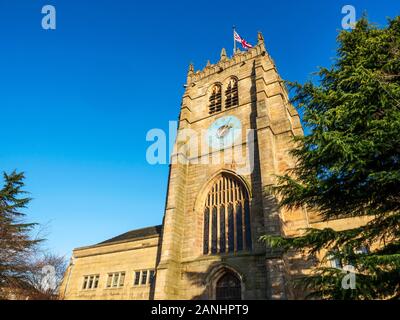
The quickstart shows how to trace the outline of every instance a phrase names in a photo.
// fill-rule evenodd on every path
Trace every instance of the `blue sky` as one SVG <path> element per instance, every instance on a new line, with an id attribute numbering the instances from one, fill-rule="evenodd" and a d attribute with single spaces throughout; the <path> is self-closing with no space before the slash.
<path id="1" fill-rule="evenodd" d="M 256 42 L 257 30 L 263 32 L 267 47 L 284 79 L 304 82 L 317 67 L 330 65 L 335 54 L 335 38 L 341 27 L 342 5 L 351 4 L 356 8 L 358 17 L 366 10 L 370 19 L 383 27 L 387 18 L 400 14 L 399 0 L 363 1 L 254 1 L 248 0 L 241 3 L 212 1 L 149 1 L 143 2 L 116 0 L 48 0 L 44 1 L 0 0 L 0 133 L 2 140 L 0 151 L 0 171 L 20 170 L 26 173 L 26 188 L 34 199 L 27 211 L 28 219 L 46 225 L 47 247 L 55 252 L 69 256 L 72 248 L 96 243 L 129 230 L 162 223 L 168 172 L 168 165 L 149 165 L 146 161 L 146 132 L 153 128 L 168 129 L 168 121 L 177 120 L 183 87 L 189 62 L 193 61 L 196 69 L 203 68 L 208 60 L 217 62 L 222 47 L 232 50 L 232 25 L 236 24 L 239 34 L 251 43 Z M 47 4 L 55 5 L 57 12 L 57 30 L 43 30 L 41 26 L 41 7 Z"/>

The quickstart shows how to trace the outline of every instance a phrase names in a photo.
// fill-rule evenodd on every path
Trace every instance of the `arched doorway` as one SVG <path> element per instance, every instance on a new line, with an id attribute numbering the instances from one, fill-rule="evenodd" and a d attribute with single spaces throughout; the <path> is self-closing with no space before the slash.
<path id="1" fill-rule="evenodd" d="M 231 272 L 227 272 L 217 281 L 216 286 L 216 299 L 219 300 L 241 300 L 241 282 L 239 278 L 234 274 Z"/>

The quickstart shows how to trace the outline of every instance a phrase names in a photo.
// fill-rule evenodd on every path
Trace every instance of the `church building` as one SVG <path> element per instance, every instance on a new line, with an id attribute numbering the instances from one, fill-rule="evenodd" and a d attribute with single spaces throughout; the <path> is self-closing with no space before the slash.
<path id="1" fill-rule="evenodd" d="M 272 59 L 266 50 L 263 37 L 259 32 L 257 44 L 245 51 L 237 50 L 231 58 L 222 50 L 220 60 L 212 65 L 209 61 L 203 70 L 195 71 L 193 65 L 189 66 L 179 117 L 177 138 L 171 160 L 164 217 L 160 225 L 127 232 L 98 244 L 74 249 L 59 295 L 64 299 L 290 299 L 301 299 L 303 295 L 292 288 L 290 279 L 309 271 L 309 262 L 268 247 L 258 239 L 265 234 L 293 236 L 299 234 L 301 228 L 312 227 L 320 228 L 329 226 L 337 229 L 346 228 L 359 222 L 345 219 L 326 222 L 320 221 L 317 214 L 302 209 L 291 211 L 279 209 L 276 198 L 269 191 L 276 182 L 276 177 L 295 164 L 288 151 L 294 147 L 292 138 L 303 133 L 298 113 L 289 102 L 287 91 Z M 187 142 L 196 132 L 201 141 L 195 144 Z"/>

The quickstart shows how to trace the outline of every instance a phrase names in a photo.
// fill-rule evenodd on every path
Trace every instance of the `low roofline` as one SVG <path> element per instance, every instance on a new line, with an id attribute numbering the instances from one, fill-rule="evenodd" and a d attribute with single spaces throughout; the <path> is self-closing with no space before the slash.
<path id="1" fill-rule="evenodd" d="M 162 228 L 162 225 L 153 226 L 139 229 L 132 230 L 112 238 L 96 244 L 74 248 L 72 252 L 78 251 L 95 248 L 106 246 L 114 245 L 123 243 L 132 242 L 140 240 L 160 237 Z"/>

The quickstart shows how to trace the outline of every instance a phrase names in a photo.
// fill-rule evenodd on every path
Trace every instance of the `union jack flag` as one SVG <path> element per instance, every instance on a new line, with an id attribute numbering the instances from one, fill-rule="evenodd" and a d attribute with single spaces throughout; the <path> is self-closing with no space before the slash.
<path id="1" fill-rule="evenodd" d="M 241 38 L 238 33 L 234 30 L 234 40 L 241 43 L 241 44 L 244 49 L 252 48 L 252 45 L 248 43 L 245 39 Z"/>

